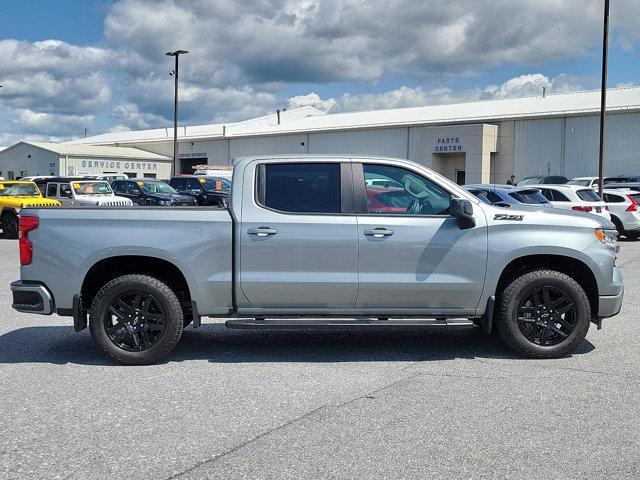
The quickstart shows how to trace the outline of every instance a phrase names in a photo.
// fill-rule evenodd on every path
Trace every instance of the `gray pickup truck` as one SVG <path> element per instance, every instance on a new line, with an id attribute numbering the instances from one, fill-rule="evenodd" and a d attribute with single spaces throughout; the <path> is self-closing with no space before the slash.
<path id="1" fill-rule="evenodd" d="M 614 224 L 590 214 L 549 209 L 496 207 L 484 203 L 451 181 L 416 163 L 398 159 L 351 156 L 261 156 L 236 159 L 230 208 L 148 208 L 24 209 L 20 222 L 21 280 L 12 283 L 14 309 L 23 312 L 72 316 L 77 332 L 89 325 L 94 340 L 112 359 L 125 364 L 148 364 L 161 360 L 174 349 L 186 324 L 200 325 L 201 317 L 231 318 L 225 324 L 231 328 L 414 327 L 474 322 L 488 332 L 496 329 L 507 344 L 523 355 L 542 358 L 564 356 L 580 346 L 592 322 L 601 327 L 602 319 L 620 312 L 624 285 L 615 261 L 618 245 Z"/>

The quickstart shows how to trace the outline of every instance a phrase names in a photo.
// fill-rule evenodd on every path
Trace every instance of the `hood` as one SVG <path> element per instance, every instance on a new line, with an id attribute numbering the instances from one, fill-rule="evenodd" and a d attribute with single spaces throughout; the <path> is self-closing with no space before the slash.
<path id="1" fill-rule="evenodd" d="M 598 228 L 615 229 L 615 225 L 611 221 L 604 217 L 584 212 L 573 211 L 556 208 L 542 208 L 533 206 L 521 205 L 514 205 L 510 208 L 498 207 L 491 205 L 483 204 L 482 206 L 486 213 L 489 223 L 501 223 L 504 221 L 511 223 L 516 223 L 512 220 L 500 220 L 499 215 L 522 215 L 522 222 L 531 225 L 531 224 L 550 225 L 562 227 L 577 227 Z"/>
<path id="2" fill-rule="evenodd" d="M 112 195 L 76 195 L 75 200 L 78 203 L 89 206 L 93 205 L 104 206 L 130 206 L 134 203 L 130 199 L 123 197 Z"/>
<path id="3" fill-rule="evenodd" d="M 10 197 L 6 196 L 4 197 L 0 196 L 0 205 L 5 206 L 10 206 L 20 208 L 33 207 L 37 207 L 60 206 L 61 204 L 59 201 L 42 197 L 30 196 L 16 196 Z"/>
<path id="4" fill-rule="evenodd" d="M 147 194 L 146 197 L 151 199 L 162 200 L 164 201 L 169 200 L 184 202 L 193 201 L 194 197 L 190 195 L 177 194 L 157 193 L 152 194 Z"/>

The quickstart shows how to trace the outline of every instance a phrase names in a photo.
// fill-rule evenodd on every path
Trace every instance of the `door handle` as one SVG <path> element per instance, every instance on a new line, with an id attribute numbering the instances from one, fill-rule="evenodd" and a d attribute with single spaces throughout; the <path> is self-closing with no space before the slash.
<path id="1" fill-rule="evenodd" d="M 364 233 L 366 236 L 374 236 L 372 237 L 379 238 L 388 237 L 394 234 L 394 230 L 381 227 L 375 227 L 377 228 L 369 229 L 365 230 Z"/>
<path id="2" fill-rule="evenodd" d="M 250 235 L 253 235 L 261 237 L 265 237 L 274 235 L 278 233 L 278 231 L 279 230 L 268 227 L 260 227 L 256 228 L 252 228 L 248 229 L 247 233 Z"/>

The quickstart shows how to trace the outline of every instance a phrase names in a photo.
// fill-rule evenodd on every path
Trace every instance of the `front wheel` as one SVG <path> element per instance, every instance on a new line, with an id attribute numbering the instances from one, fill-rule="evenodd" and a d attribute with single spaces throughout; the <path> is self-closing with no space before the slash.
<path id="1" fill-rule="evenodd" d="M 183 323 L 183 313 L 178 298 L 171 288 L 156 278 L 144 275 L 124 275 L 109 282 L 98 292 L 92 303 L 89 315 L 91 335 L 96 342 L 113 360 L 126 365 L 143 365 L 155 363 L 165 358 L 173 349 L 178 342 L 182 333 Z"/>
<path id="2" fill-rule="evenodd" d="M 589 301 L 582 287 L 568 275 L 552 270 L 536 270 L 522 275 L 514 279 L 502 292 L 496 318 L 497 328 L 504 341 L 516 351 L 526 356 L 536 358 L 554 358 L 573 353 L 583 341 L 589 329 L 591 318 L 591 310 Z"/>

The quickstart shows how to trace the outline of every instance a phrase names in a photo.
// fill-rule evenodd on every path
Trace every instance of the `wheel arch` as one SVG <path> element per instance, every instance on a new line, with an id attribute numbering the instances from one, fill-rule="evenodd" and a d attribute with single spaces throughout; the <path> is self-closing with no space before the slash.
<path id="1" fill-rule="evenodd" d="M 99 290 L 108 282 L 123 275 L 132 274 L 145 274 L 156 278 L 167 284 L 176 294 L 182 305 L 187 308 L 191 308 L 191 292 L 185 276 L 177 266 L 169 261 L 161 258 L 139 255 L 120 255 L 101 259 L 91 266 L 84 277 L 81 289 L 82 301 L 84 308 L 88 308 Z"/>
<path id="2" fill-rule="evenodd" d="M 587 264 L 578 259 L 568 256 L 548 254 L 535 254 L 518 257 L 514 259 L 507 264 L 502 271 L 496 286 L 496 298 L 499 298 L 500 294 L 509 283 L 516 277 L 528 272 L 536 270 L 545 269 L 553 270 L 566 274 L 575 280 L 584 290 L 589 300 L 592 312 L 598 312 L 598 306 L 599 300 L 598 287 L 595 275 Z"/>

